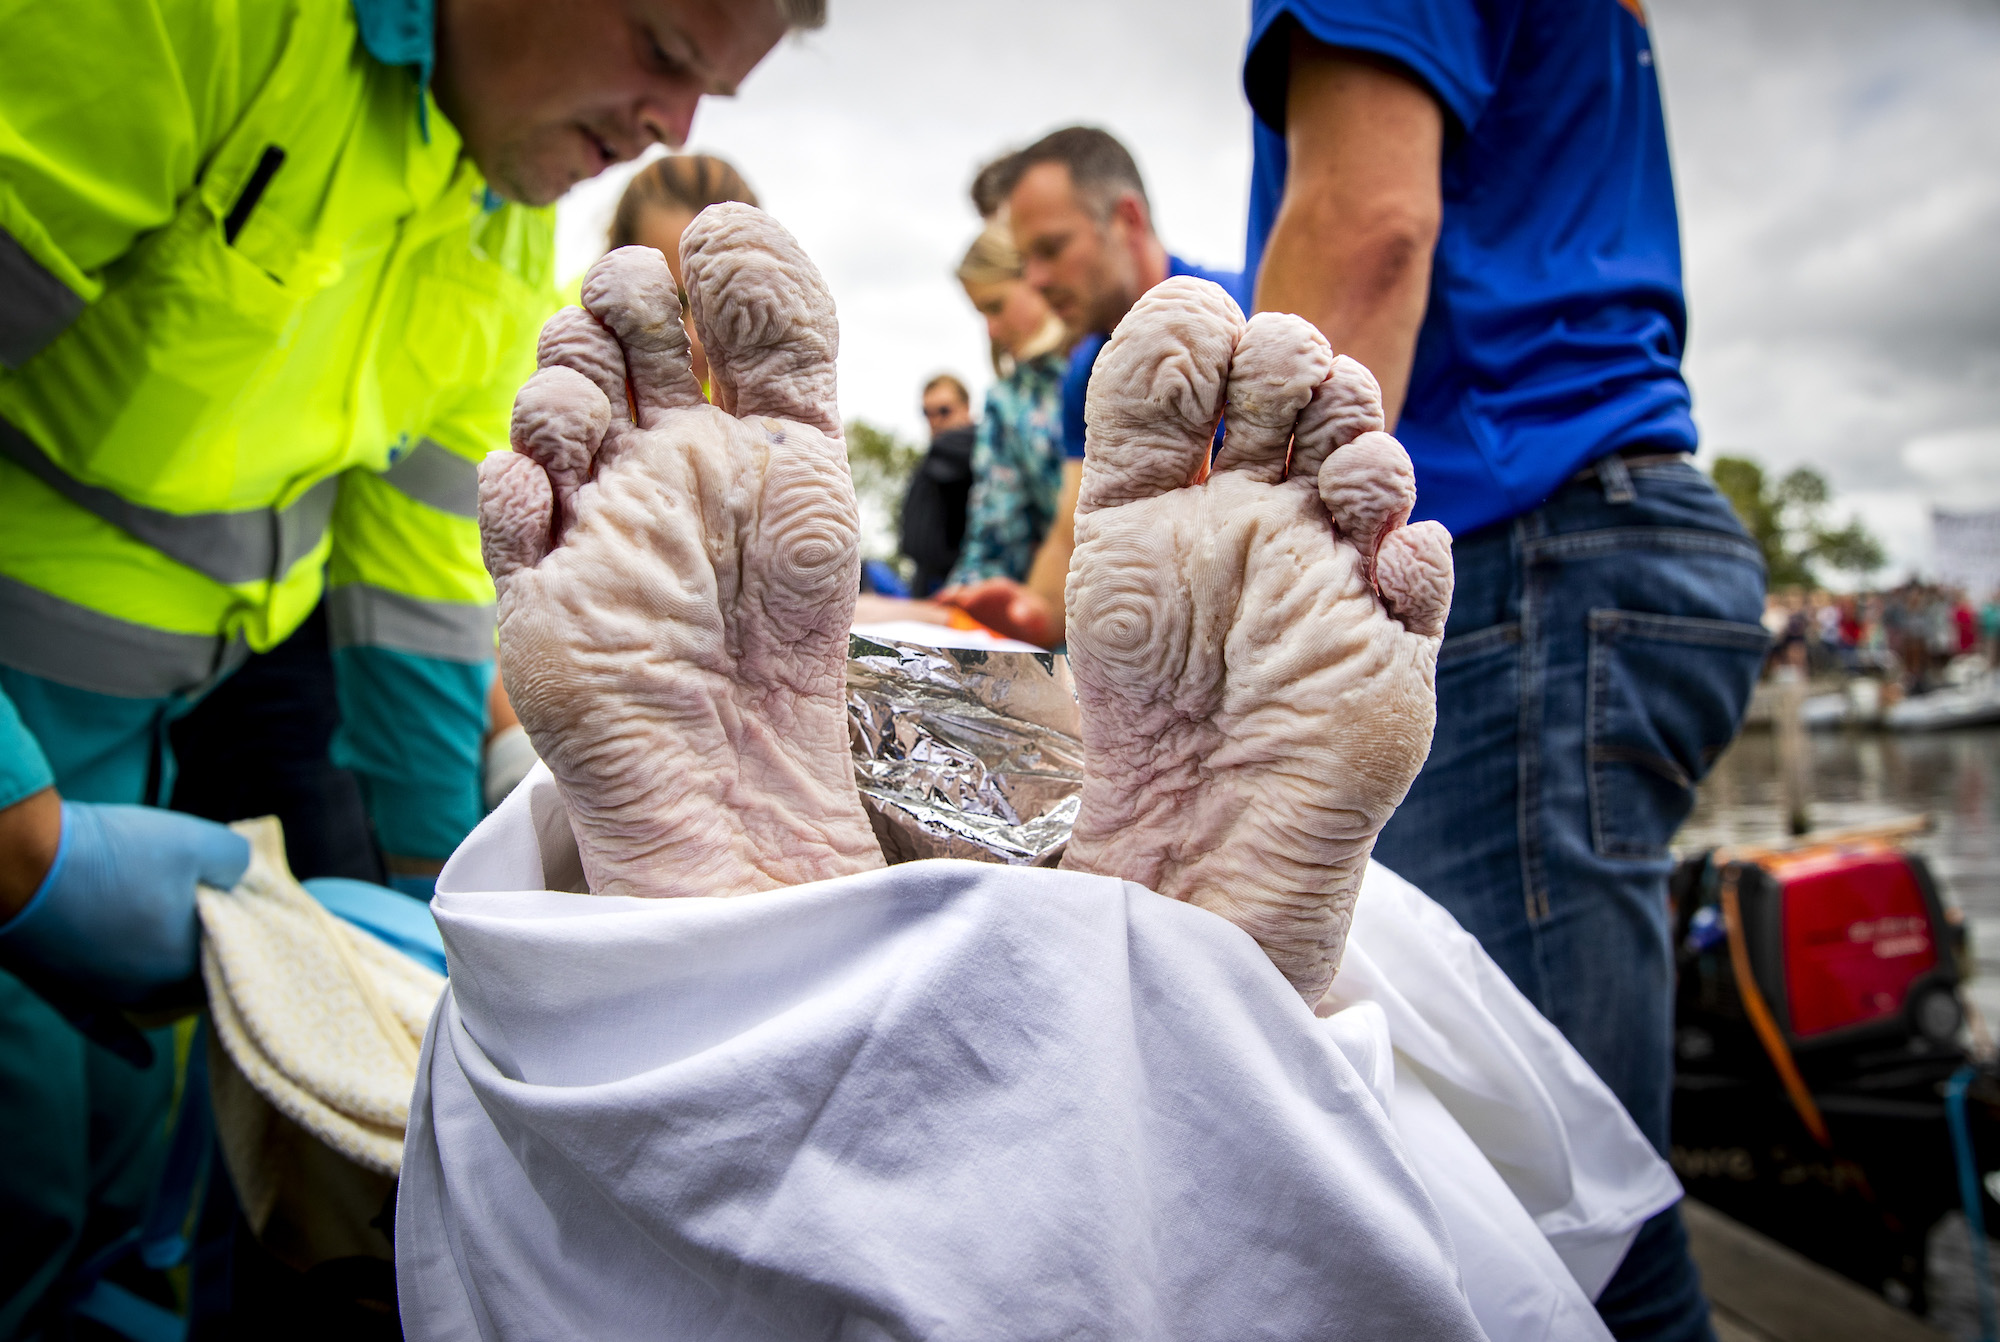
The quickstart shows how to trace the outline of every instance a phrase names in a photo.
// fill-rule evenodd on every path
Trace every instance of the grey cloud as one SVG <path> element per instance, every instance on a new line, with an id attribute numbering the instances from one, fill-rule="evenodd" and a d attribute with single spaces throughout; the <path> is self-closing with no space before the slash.
<path id="1" fill-rule="evenodd" d="M 1943 481 L 1911 470 L 1902 448 L 1915 438 L 2000 424 L 2000 121 L 1990 109 L 2000 79 L 2000 8 L 1973 0 L 1907 0 L 1891 6 L 1852 0 L 1659 0 L 1652 7 L 1680 187 L 1691 311 L 1688 371 L 1708 443 L 1762 454 L 1777 464 L 1815 463 L 1864 515 L 1879 511 L 1904 563 L 1923 563 L 1922 538 L 1907 531 L 1918 497 L 1939 502 Z"/>

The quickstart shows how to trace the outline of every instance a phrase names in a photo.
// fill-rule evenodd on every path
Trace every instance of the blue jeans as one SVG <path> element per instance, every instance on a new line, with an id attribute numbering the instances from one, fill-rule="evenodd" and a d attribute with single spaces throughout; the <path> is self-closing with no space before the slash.
<path id="1" fill-rule="evenodd" d="M 1667 902 L 1668 844 L 1693 803 L 1695 784 L 1736 734 L 1762 661 L 1764 572 L 1759 552 L 1708 479 L 1686 462 L 1631 465 L 1614 456 L 1531 512 L 1455 540 L 1456 591 L 1437 670 L 1437 732 L 1428 762 L 1375 847 L 1375 857 L 1445 905 L 1608 1084 L 1658 1150 L 1667 1150 L 1672 1080 L 1671 1028 L 1673 969 Z M 1705 1308 L 1676 1212 L 1650 1221 L 1598 1305 L 1618 1337 L 1710 1338 Z"/>

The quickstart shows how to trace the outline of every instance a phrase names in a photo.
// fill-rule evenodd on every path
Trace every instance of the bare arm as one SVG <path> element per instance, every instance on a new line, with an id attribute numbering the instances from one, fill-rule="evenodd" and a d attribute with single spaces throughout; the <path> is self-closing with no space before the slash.
<path id="1" fill-rule="evenodd" d="M 1075 543 L 1074 519 L 1081 478 L 1081 461 L 1066 460 L 1063 465 L 1062 484 L 1057 507 L 1048 532 L 1038 549 L 1027 580 L 1027 587 L 1047 603 L 1052 621 L 1047 642 L 1050 646 L 1063 640 L 1065 587 Z"/>
<path id="2" fill-rule="evenodd" d="M 1294 313 L 1314 323 L 1338 352 L 1366 364 L 1380 382 L 1387 421 L 1393 430 L 1406 397 L 1417 335 L 1424 316 L 1441 210 L 1440 179 L 1444 115 L 1424 87 L 1368 57 L 1327 46 L 1294 32 L 1287 103 L 1288 174 L 1285 189 L 1261 268 L 1255 299 L 1256 309 Z"/>
<path id="3" fill-rule="evenodd" d="M 490 742 L 498 733 L 519 725 L 519 719 L 512 706 L 497 670 L 489 689 L 488 702 L 489 723 L 485 739 Z"/>
<path id="4" fill-rule="evenodd" d="M 0 922 L 4 922 L 25 907 L 46 876 L 56 856 L 62 829 L 61 801 L 54 788 L 45 788 L 0 811 Z"/>

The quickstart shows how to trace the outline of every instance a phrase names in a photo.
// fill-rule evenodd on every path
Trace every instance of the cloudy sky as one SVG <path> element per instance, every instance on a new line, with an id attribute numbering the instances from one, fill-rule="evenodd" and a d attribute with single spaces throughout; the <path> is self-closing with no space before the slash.
<path id="1" fill-rule="evenodd" d="M 1899 569 L 1929 562 L 1928 509 L 2000 505 L 2000 2 L 1974 0 L 1649 0 L 1681 195 L 1691 322 L 1688 368 L 1706 448 L 1757 456 L 1776 470 L 1810 462 L 1834 482 L 1838 512 L 1857 511 L 1889 545 Z M 1009 5 L 833 0 L 826 29 L 782 45 L 731 100 L 704 103 L 690 147 L 729 157 L 824 269 L 842 311 L 842 412 L 919 434 L 918 389 L 929 373 L 948 368 L 983 386 L 985 336 L 950 272 L 978 226 L 964 189 L 979 164 L 1058 125 L 1085 120 L 1114 130 L 1139 158 L 1168 245 L 1197 262 L 1241 264 L 1250 125 L 1237 78 L 1248 5 L 1227 0 L 1017 0 Z M 576 190 L 560 210 L 562 257 L 575 270 L 595 256 L 624 174 L 609 174 Z"/>

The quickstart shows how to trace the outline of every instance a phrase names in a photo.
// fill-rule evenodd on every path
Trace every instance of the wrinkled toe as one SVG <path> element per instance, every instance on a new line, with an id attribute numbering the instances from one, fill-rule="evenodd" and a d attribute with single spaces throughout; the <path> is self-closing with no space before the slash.
<path id="1" fill-rule="evenodd" d="M 1337 356 L 1297 421 L 1289 473 L 1291 477 L 1314 480 L 1328 456 L 1367 433 L 1383 431 L 1386 426 L 1379 385 L 1370 370 L 1349 356 Z"/>
<path id="2" fill-rule="evenodd" d="M 1318 472 L 1319 492 L 1340 534 L 1372 561 L 1387 536 L 1406 522 L 1416 501 L 1413 466 L 1401 444 L 1385 432 L 1367 432 L 1332 454 Z"/>
<path id="3" fill-rule="evenodd" d="M 585 308 L 618 338 L 640 427 L 652 427 L 661 412 L 706 404 L 700 388 L 690 369 L 690 347 L 682 321 L 678 289 L 665 259 L 655 248 L 628 246 L 612 250 L 591 267 L 581 290 Z"/>
<path id="4" fill-rule="evenodd" d="M 1256 480 L 1273 483 L 1284 478 L 1295 422 L 1333 367 L 1334 357 L 1324 337 L 1306 320 L 1291 314 L 1266 312 L 1251 317 L 1238 338 L 1229 369 L 1224 442 L 1214 461 L 1215 471 L 1241 470 Z"/>
<path id="5" fill-rule="evenodd" d="M 581 307 L 566 307 L 547 320 L 540 333 L 537 354 L 538 368 L 565 367 L 582 375 L 596 385 L 606 400 L 612 425 L 631 424 L 624 351 L 614 333 Z"/>
<path id="6" fill-rule="evenodd" d="M 535 566 L 548 553 L 552 540 L 553 495 L 547 474 L 532 460 L 513 451 L 495 451 L 482 460 L 478 474 L 478 508 L 482 556 L 489 573 L 502 590 L 518 571 Z"/>
<path id="7" fill-rule="evenodd" d="M 592 475 L 597 451 L 610 424 L 610 405 L 597 386 L 585 376 L 566 366 L 555 366 L 535 372 L 516 395 L 510 434 L 513 449 L 530 458 L 546 472 L 553 494 L 556 526 L 559 534 L 573 516 L 573 495 Z"/>
<path id="8" fill-rule="evenodd" d="M 1079 500 L 1079 514 L 1163 494 L 1195 482 L 1207 468 L 1209 447 L 1224 407 L 1229 364 L 1245 322 L 1237 305 L 1219 285 L 1182 276 L 1153 287 L 1132 307 L 1096 360 L 1086 398 L 1086 454 Z"/>
<path id="9" fill-rule="evenodd" d="M 835 367 L 838 350 L 838 326 L 833 299 L 820 273 L 791 234 L 764 212 L 748 205 L 725 203 L 705 208 L 682 234 L 681 254 L 690 310 L 709 362 L 717 406 L 740 417 L 765 416 L 807 424 L 839 438 Z"/>
<path id="10" fill-rule="evenodd" d="M 1377 556 L 1377 586 L 1387 608 L 1410 632 L 1430 638 L 1441 637 L 1450 611 L 1454 580 L 1450 535 L 1441 523 L 1428 521 L 1394 530 L 1385 540 Z"/>

